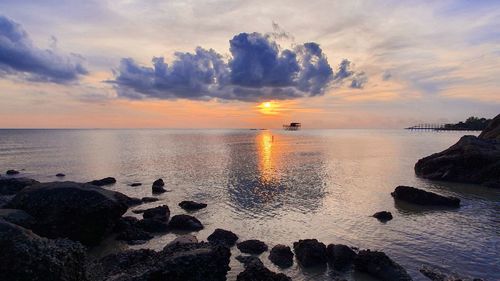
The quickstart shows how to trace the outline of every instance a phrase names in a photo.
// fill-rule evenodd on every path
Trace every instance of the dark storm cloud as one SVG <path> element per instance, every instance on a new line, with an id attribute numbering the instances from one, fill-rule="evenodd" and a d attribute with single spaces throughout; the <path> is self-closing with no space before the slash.
<path id="1" fill-rule="evenodd" d="M 170 66 L 165 63 L 163 58 L 152 58 L 153 67 L 141 67 L 132 59 L 122 59 L 120 66 L 115 72 L 115 80 L 109 82 L 115 84 L 119 96 L 138 99 L 145 98 L 173 99 L 180 98 L 201 100 L 216 98 L 228 100 L 255 101 L 274 99 L 293 99 L 318 95 L 322 95 L 330 84 L 339 84 L 348 79 L 353 79 L 355 74 L 350 68 L 350 61 L 344 60 L 340 65 L 338 73 L 334 73 L 319 45 L 315 43 L 308 43 L 297 45 L 292 49 L 281 49 L 275 40 L 275 36 L 256 33 L 240 33 L 229 40 L 231 57 L 226 62 L 221 55 L 212 50 L 208 50 L 198 47 L 194 53 L 176 53 L 173 61 Z"/>
<path id="2" fill-rule="evenodd" d="M 22 26 L 7 17 L 0 15 L 0 75 L 16 75 L 34 81 L 65 83 L 77 80 L 79 75 L 87 74 L 86 69 L 81 65 L 82 58 L 77 55 L 72 55 L 66 56 L 58 54 L 54 49 L 41 49 L 35 46 Z M 53 38 L 52 45 L 56 44 L 57 40 Z"/>

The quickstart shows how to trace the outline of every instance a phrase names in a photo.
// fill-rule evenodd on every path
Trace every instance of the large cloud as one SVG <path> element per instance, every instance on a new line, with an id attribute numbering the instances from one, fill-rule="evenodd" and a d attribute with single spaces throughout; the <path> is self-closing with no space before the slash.
<path id="1" fill-rule="evenodd" d="M 308 43 L 297 45 L 292 49 L 281 49 L 272 36 L 258 33 L 241 33 L 230 39 L 230 59 L 226 62 L 221 55 L 213 50 L 207 50 L 200 47 L 196 48 L 195 53 L 176 53 L 172 65 L 167 65 L 162 58 L 153 58 L 153 67 L 140 66 L 133 59 L 127 58 L 122 60 L 119 67 L 115 72 L 115 80 L 109 81 L 116 85 L 119 96 L 138 99 L 150 97 L 164 99 L 184 98 L 189 99 L 209 99 L 216 98 L 228 100 L 255 101 L 274 99 L 291 99 L 318 95 L 322 95 L 329 86 L 335 84 L 340 84 L 347 79 L 352 80 L 351 87 L 356 88 L 361 88 L 363 83 L 354 82 L 357 74 L 350 69 L 350 62 L 346 59 L 340 64 L 338 73 L 334 73 L 327 59 L 319 45 L 315 43 Z"/>
<path id="2" fill-rule="evenodd" d="M 0 75 L 19 75 L 30 80 L 39 81 L 61 83 L 65 83 L 77 80 L 79 75 L 83 75 L 87 73 L 86 69 L 81 65 L 82 59 L 79 55 L 73 55 L 67 56 L 59 54 L 54 49 L 41 49 L 35 46 L 24 29 L 19 24 L 8 18 L 0 15 Z"/>

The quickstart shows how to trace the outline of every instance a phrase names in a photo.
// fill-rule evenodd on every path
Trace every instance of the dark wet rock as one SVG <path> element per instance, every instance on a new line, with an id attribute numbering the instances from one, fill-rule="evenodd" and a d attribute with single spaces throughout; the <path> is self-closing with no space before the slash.
<path id="1" fill-rule="evenodd" d="M 6 173 L 6 175 L 16 175 L 20 173 L 19 171 L 11 169 L 12 170 L 7 170 Z"/>
<path id="2" fill-rule="evenodd" d="M 436 153 L 419 160 L 415 165 L 415 172 L 418 176 L 429 179 L 485 185 L 491 187 L 500 187 L 500 114 L 494 118 L 490 124 L 478 137 L 472 136 L 464 136 L 455 144 L 442 152 Z"/>
<path id="3" fill-rule="evenodd" d="M 0 209 L 0 219 L 4 219 L 4 220 L 17 225 L 30 229 L 32 228 L 35 222 L 35 219 L 30 215 L 24 211 L 23 210 L 13 209 Z"/>
<path id="4" fill-rule="evenodd" d="M 116 183 L 116 179 L 112 177 L 108 177 L 98 180 L 94 180 L 87 183 L 97 186 L 101 186 L 110 185 Z"/>
<path id="5" fill-rule="evenodd" d="M 427 266 L 423 266 L 419 271 L 425 276 L 429 279 L 433 281 L 471 281 L 469 280 L 476 281 L 482 281 L 482 279 L 475 278 L 473 279 L 461 277 L 453 273 L 451 274 L 445 274 L 440 271 L 436 268 L 432 268 Z"/>
<path id="6" fill-rule="evenodd" d="M 130 186 L 133 187 L 141 186 L 143 184 L 141 183 L 131 183 Z"/>
<path id="7" fill-rule="evenodd" d="M 123 199 L 127 206 L 130 207 L 136 206 L 141 204 L 144 202 L 141 199 L 133 197 L 131 197 L 125 196 L 127 197 L 123 197 Z"/>
<path id="8" fill-rule="evenodd" d="M 174 230 L 196 231 L 200 230 L 204 228 L 202 224 L 199 220 L 192 216 L 182 214 L 180 215 L 176 215 L 171 218 L 169 225 L 170 228 Z"/>
<path id="9" fill-rule="evenodd" d="M 230 231 L 222 229 L 215 229 L 213 233 L 208 236 L 207 240 L 211 243 L 224 245 L 228 247 L 231 247 L 235 245 L 237 240 L 238 240 L 238 236 L 234 233 Z"/>
<path id="10" fill-rule="evenodd" d="M 128 208 L 123 199 L 125 195 L 88 184 L 77 183 L 73 182 L 53 182 L 51 183 L 43 183 L 31 186 L 18 193 L 7 206 L 9 208 L 20 209 L 25 211 L 36 219 L 36 223 L 33 228 L 34 232 L 42 236 L 53 238 L 66 237 L 83 243 L 89 245 L 94 245 L 100 242 L 104 236 L 111 230 Z"/>
<path id="11" fill-rule="evenodd" d="M 149 240 L 153 238 L 153 235 L 136 226 L 136 224 L 129 224 L 129 225 L 125 227 L 126 228 L 119 232 L 116 238 L 117 240 L 121 240 L 126 242 L 129 244 L 133 245 L 142 244 Z"/>
<path id="12" fill-rule="evenodd" d="M 493 118 L 492 120 L 488 125 L 481 133 L 478 137 L 478 138 L 488 140 L 495 140 L 500 141 L 500 114 Z"/>
<path id="13" fill-rule="evenodd" d="M 14 195 L 2 195 L 4 196 L 0 196 L 0 208 L 3 208 L 13 199 Z"/>
<path id="14" fill-rule="evenodd" d="M 207 206 L 207 204 L 195 202 L 193 201 L 182 201 L 182 202 L 178 204 L 182 209 L 190 211 L 195 210 L 197 210 L 208 207 Z"/>
<path id="15" fill-rule="evenodd" d="M 144 213 L 145 209 L 135 209 L 131 211 L 133 212 L 132 213 L 136 214 L 140 214 Z"/>
<path id="16" fill-rule="evenodd" d="M 59 177 L 65 177 L 66 175 L 62 173 L 58 173 L 54 176 Z"/>
<path id="17" fill-rule="evenodd" d="M 243 267 L 247 267 L 251 265 L 257 265 L 264 266 L 264 265 L 261 260 L 257 257 L 255 256 L 239 255 L 234 258 L 245 266 Z"/>
<path id="18" fill-rule="evenodd" d="M 253 239 L 249 240 L 247 240 L 237 244 L 237 248 L 243 253 L 251 254 L 255 254 L 257 255 L 262 253 L 268 250 L 268 246 L 263 242 L 259 240 Z"/>
<path id="19" fill-rule="evenodd" d="M 294 255 L 289 246 L 287 246 L 279 244 L 280 245 L 276 245 L 270 250 L 269 260 L 275 264 L 276 265 L 282 268 L 286 268 L 292 266 L 293 264 L 293 259 Z"/>
<path id="20" fill-rule="evenodd" d="M 291 281 L 291 278 L 282 273 L 276 273 L 271 271 L 263 265 L 257 257 L 253 257 L 259 261 L 250 261 L 245 264 L 245 269 L 243 272 L 239 273 L 237 277 L 237 281 L 257 281 L 255 280 L 264 281 Z"/>
<path id="21" fill-rule="evenodd" d="M 356 256 L 356 252 L 355 252 L 349 247 L 345 245 L 339 244 L 328 244 L 326 251 L 328 262 L 336 269 L 343 269 L 349 266 L 354 260 Z"/>
<path id="22" fill-rule="evenodd" d="M 224 247 L 203 243 L 180 244 L 168 247 L 160 252 L 156 252 L 151 250 L 132 250 L 110 255 L 90 264 L 88 272 L 89 279 L 97 281 L 104 281 L 117 280 L 124 281 L 155 280 L 183 281 L 187 280 L 194 281 L 221 281 L 226 280 L 226 275 L 229 269 L 230 251 Z"/>
<path id="23" fill-rule="evenodd" d="M 87 280 L 84 272 L 86 257 L 85 249 L 81 244 L 65 239 L 58 239 L 54 240 L 43 238 L 28 230 L 0 219 L 0 279 L 8 281 L 23 281 L 27 280 L 48 281 L 58 280 L 59 281 L 80 281 Z"/>
<path id="24" fill-rule="evenodd" d="M 38 184 L 39 182 L 35 180 L 27 178 L 0 178 L 0 195 L 13 195 L 19 192 L 28 186 L 35 185 L 33 184 Z"/>
<path id="25" fill-rule="evenodd" d="M 158 233 L 165 232 L 170 229 L 169 228 L 168 221 L 167 221 L 163 219 L 142 219 L 137 222 L 136 226 L 146 231 L 152 233 Z"/>
<path id="26" fill-rule="evenodd" d="M 198 243 L 198 240 L 196 236 L 188 234 L 184 235 L 182 235 L 178 237 L 169 243 L 164 247 L 171 247 L 179 245 L 186 244 Z"/>
<path id="27" fill-rule="evenodd" d="M 460 207 L 460 199 L 453 197 L 447 197 L 412 187 L 406 186 L 398 186 L 391 194 L 396 200 L 400 200 L 419 205 L 435 206 Z"/>
<path id="28" fill-rule="evenodd" d="M 388 221 L 393 219 L 392 213 L 387 211 L 379 211 L 381 212 L 377 212 L 372 216 L 374 217 L 381 221 Z"/>
<path id="29" fill-rule="evenodd" d="M 366 273 L 376 278 L 383 280 L 412 281 L 412 278 L 408 274 L 405 269 L 395 262 L 389 258 L 386 254 L 382 252 L 366 250 L 361 250 L 358 254 L 354 260 L 355 270 Z"/>
<path id="30" fill-rule="evenodd" d="M 143 218 L 146 219 L 152 219 L 163 220 L 168 222 L 168 220 L 170 216 L 170 211 L 167 205 L 162 205 L 160 206 L 144 210 L 143 214 Z"/>
<path id="31" fill-rule="evenodd" d="M 143 203 L 147 203 L 159 201 L 159 199 L 155 197 L 145 197 L 141 198 L 141 200 Z"/>
<path id="32" fill-rule="evenodd" d="M 298 261 L 302 266 L 306 267 L 317 266 L 326 264 L 327 260 L 326 251 L 326 246 L 322 243 L 315 239 L 306 239 L 304 240 L 299 240 L 298 242 L 294 242 L 294 245 L 293 245 L 296 257 Z"/>
<path id="33" fill-rule="evenodd" d="M 167 191 L 163 188 L 165 186 L 164 182 L 161 178 L 153 182 L 152 187 L 152 192 L 155 193 L 163 193 Z"/>

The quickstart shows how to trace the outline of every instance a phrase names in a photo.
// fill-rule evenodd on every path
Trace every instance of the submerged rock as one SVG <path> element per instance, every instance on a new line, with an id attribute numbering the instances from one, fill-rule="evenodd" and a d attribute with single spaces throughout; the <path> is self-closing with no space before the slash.
<path id="1" fill-rule="evenodd" d="M 199 220 L 192 216 L 181 214 L 183 215 L 176 215 L 172 217 L 170 223 L 169 222 L 169 227 L 174 230 L 196 231 L 200 230 L 204 228 L 202 224 Z"/>
<path id="2" fill-rule="evenodd" d="M 419 160 L 415 165 L 415 173 L 421 177 L 433 180 L 439 180 L 468 183 L 476 184 L 480 184 L 491 187 L 500 187 L 500 115 L 497 115 L 483 132 L 478 137 L 472 136 L 464 136 L 455 144 L 442 152 L 436 153 Z"/>
<path id="3" fill-rule="evenodd" d="M 159 199 L 155 197 L 145 197 L 141 198 L 141 200 L 143 203 L 147 203 L 159 201 Z"/>
<path id="4" fill-rule="evenodd" d="M 23 210 L 13 209 L 0 209 L 0 219 L 4 219 L 6 221 L 29 229 L 32 228 L 35 223 L 35 219 L 30 215 L 24 211 Z"/>
<path id="5" fill-rule="evenodd" d="M 163 188 L 165 184 L 164 183 L 164 182 L 161 178 L 153 182 L 152 187 L 152 192 L 155 193 L 163 193 L 167 191 Z"/>
<path id="6" fill-rule="evenodd" d="M 294 255 L 289 246 L 287 246 L 279 244 L 280 245 L 276 245 L 270 250 L 269 260 L 275 264 L 276 265 L 282 268 L 286 268 L 292 266 L 293 264 L 293 259 Z"/>
<path id="7" fill-rule="evenodd" d="M 392 213 L 387 211 L 379 211 L 381 212 L 377 212 L 372 216 L 383 222 L 388 221 L 393 219 Z"/>
<path id="8" fill-rule="evenodd" d="M 307 239 L 303 240 L 299 240 L 298 242 L 294 242 L 294 245 L 293 245 L 296 257 L 298 261 L 302 266 L 307 267 L 322 265 L 326 264 L 327 260 L 326 252 L 326 248 L 325 244 L 321 243 L 316 239 Z"/>
<path id="9" fill-rule="evenodd" d="M 482 281 L 482 279 L 475 278 L 473 279 L 468 278 L 460 277 L 455 274 L 445 274 L 439 271 L 438 269 L 425 266 L 423 266 L 419 271 L 425 276 L 431 280 L 434 281 Z"/>
<path id="10" fill-rule="evenodd" d="M 258 255 L 268 250 L 268 246 L 263 242 L 259 240 L 253 239 L 249 240 L 247 240 L 237 244 L 237 248 L 243 253 L 254 254 Z"/>
<path id="11" fill-rule="evenodd" d="M 65 177 L 66 175 L 62 173 L 58 173 L 54 176 L 59 177 Z"/>
<path id="12" fill-rule="evenodd" d="M 339 244 L 328 244 L 326 251 L 328 262 L 336 269 L 343 269 L 349 266 L 354 260 L 357 254 L 349 247 L 345 245 Z"/>
<path id="13" fill-rule="evenodd" d="M 53 182 L 34 185 L 18 193 L 7 206 L 9 208 L 20 209 L 25 211 L 37 220 L 32 230 L 39 235 L 51 238 L 57 238 L 64 237 L 81 242 L 87 245 L 94 245 L 100 242 L 105 234 L 109 232 L 128 208 L 126 202 L 123 201 L 124 194 L 107 190 L 93 185 L 71 182 Z"/>
<path id="14" fill-rule="evenodd" d="M 382 252 L 366 250 L 363 250 L 359 252 L 354 260 L 355 270 L 367 273 L 372 276 L 379 279 L 384 280 L 411 281 L 412 279 L 403 267 L 391 260 L 386 254 Z"/>
<path id="15" fill-rule="evenodd" d="M 170 215 L 170 211 L 167 205 L 162 205 L 160 206 L 144 210 L 142 214 L 144 219 L 154 219 L 163 220 L 168 222 Z"/>
<path id="16" fill-rule="evenodd" d="M 234 233 L 230 231 L 222 229 L 215 229 L 213 233 L 212 234 L 208 236 L 207 240 L 211 243 L 216 244 L 220 244 L 229 247 L 231 247 L 235 245 L 237 240 L 238 240 L 238 236 Z"/>
<path id="17" fill-rule="evenodd" d="M 112 177 L 108 177 L 98 180 L 94 180 L 87 183 L 97 186 L 103 186 L 112 184 L 116 183 L 116 179 Z"/>
<path id="18" fill-rule="evenodd" d="M 237 277 L 237 281 L 258 281 L 256 280 L 263 281 L 291 281 L 291 278 L 282 273 L 276 273 L 271 271 L 262 264 L 258 258 L 254 257 L 260 262 L 254 261 L 256 260 L 245 263 L 245 269 L 243 272 L 239 273 Z"/>
<path id="19" fill-rule="evenodd" d="M 40 281 L 80 281 L 87 280 L 85 276 L 85 269 L 86 253 L 85 249 L 81 244 L 65 239 L 59 239 L 53 240 L 40 237 L 32 232 L 23 228 L 0 219 L 0 271 L 2 280 L 15 281 L 35 280 Z"/>
<path id="20" fill-rule="evenodd" d="M 182 209 L 190 211 L 193 210 L 197 210 L 208 207 L 206 206 L 208 205 L 204 203 L 200 203 L 192 201 L 182 201 L 182 202 L 178 204 Z"/>
<path id="21" fill-rule="evenodd" d="M 33 184 L 38 184 L 39 182 L 35 180 L 27 178 L 0 178 L 0 195 L 13 195 L 19 192 L 28 186 L 35 185 Z"/>
<path id="22" fill-rule="evenodd" d="M 130 186 L 133 187 L 141 186 L 143 184 L 141 183 L 131 183 Z"/>
<path id="23" fill-rule="evenodd" d="M 6 173 L 6 175 L 16 175 L 20 173 L 19 171 L 11 169 L 12 170 L 7 170 Z"/>
<path id="24" fill-rule="evenodd" d="M 422 205 L 433 206 L 437 206 L 460 207 L 460 199 L 453 197 L 447 197 L 412 187 L 406 186 L 398 186 L 391 194 L 395 199 L 404 201 L 415 204 Z"/>
<path id="25" fill-rule="evenodd" d="M 159 253 L 151 250 L 131 250 L 116 254 L 112 254 L 92 263 L 89 267 L 88 274 L 91 280 L 100 281 L 118 280 L 123 281 L 154 280 L 185 281 L 185 280 L 196 281 L 221 281 L 226 280 L 226 275 L 229 269 L 230 253 L 229 249 L 219 246 L 212 245 L 204 242 L 200 243 L 180 244 L 167 247 Z"/>

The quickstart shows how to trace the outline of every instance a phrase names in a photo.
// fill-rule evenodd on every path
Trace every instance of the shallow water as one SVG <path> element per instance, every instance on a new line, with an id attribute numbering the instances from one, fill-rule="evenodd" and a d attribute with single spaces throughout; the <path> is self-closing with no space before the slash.
<path id="1" fill-rule="evenodd" d="M 136 197 L 151 196 L 151 183 L 158 178 L 163 178 L 169 191 L 159 196 L 162 201 L 136 207 L 142 208 L 164 204 L 169 206 L 173 215 L 185 212 L 176 205 L 184 199 L 208 203 L 209 207 L 193 214 L 205 224 L 205 229 L 194 234 L 203 241 L 216 228 L 226 228 L 238 234 L 241 239 L 261 239 L 271 246 L 279 243 L 289 245 L 298 239 L 315 238 L 325 243 L 341 243 L 362 248 L 382 250 L 407 269 L 415 280 L 427 280 L 417 270 L 425 264 L 488 280 L 500 280 L 500 191 L 477 186 L 426 181 L 415 177 L 412 166 L 419 158 L 444 149 L 457 141 L 464 132 L 414 132 L 402 130 L 303 130 L 299 132 L 235 130 L 0 130 L 0 169 L 23 169 L 22 175 L 42 181 L 56 181 L 55 173 L 62 172 L 66 174 L 65 180 L 87 181 L 108 176 L 116 177 L 118 182 L 109 188 Z M 396 204 L 389 193 L 398 185 L 409 185 L 457 197 L 462 200 L 462 207 L 457 210 L 422 209 L 403 204 Z M 371 280 L 366 276 L 349 272 L 338 273 L 325 268 L 301 270 L 296 263 L 292 268 L 282 271 L 296 280 L 330 280 L 337 275 L 352 280 Z M 176 234 L 166 234 L 134 248 L 145 247 L 159 249 L 174 238 Z M 386 223 L 381 223 L 369 215 L 382 210 L 392 211 L 394 219 Z M 233 259 L 227 280 L 235 280 L 242 267 Z M 102 254 L 127 246 L 110 242 L 101 247 L 98 252 Z M 272 270 L 280 271 L 267 260 L 267 253 L 260 257 Z M 127 186 L 133 182 L 142 182 L 144 186 L 136 187 Z M 239 254 L 237 249 L 233 249 L 233 257 Z"/>

